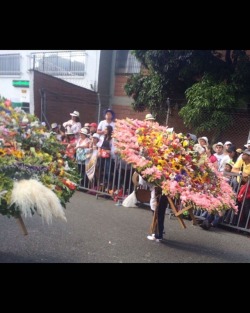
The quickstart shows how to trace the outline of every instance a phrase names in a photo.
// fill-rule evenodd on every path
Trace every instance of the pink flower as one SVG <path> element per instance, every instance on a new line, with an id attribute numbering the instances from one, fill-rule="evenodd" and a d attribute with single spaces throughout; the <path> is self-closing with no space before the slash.
<path id="1" fill-rule="evenodd" d="M 221 173 L 214 169 L 213 165 L 204 157 L 202 157 L 194 151 L 192 145 L 186 145 L 186 137 L 182 134 L 171 133 L 167 132 L 167 128 L 156 123 L 152 124 L 143 121 L 128 119 L 117 120 L 113 135 L 117 152 L 127 163 L 131 163 L 142 176 L 146 180 L 162 188 L 162 193 L 170 196 L 174 198 L 180 199 L 182 206 L 191 205 L 202 208 L 211 212 L 221 212 L 227 209 L 231 208 L 237 211 L 237 207 L 235 204 L 235 195 Z"/>

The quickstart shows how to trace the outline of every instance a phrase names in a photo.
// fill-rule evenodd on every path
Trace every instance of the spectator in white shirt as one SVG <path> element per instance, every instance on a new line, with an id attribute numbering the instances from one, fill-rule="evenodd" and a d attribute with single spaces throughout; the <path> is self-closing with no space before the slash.
<path id="1" fill-rule="evenodd" d="M 64 127 L 67 133 L 69 133 L 71 132 L 75 134 L 78 139 L 81 128 L 80 117 L 80 113 L 77 111 L 72 112 L 74 113 L 70 113 L 71 117 L 71 119 L 63 123 L 63 127 Z"/>
<path id="2" fill-rule="evenodd" d="M 107 126 L 112 126 L 112 129 L 114 129 L 115 125 L 115 115 L 114 111 L 110 109 L 106 109 L 104 112 L 105 118 L 105 120 L 100 121 L 100 122 L 97 128 L 97 132 L 100 136 L 100 140 L 103 140 L 105 134 L 105 130 Z"/>
<path id="3" fill-rule="evenodd" d="M 224 168 L 225 164 L 224 159 L 227 159 L 228 155 L 227 157 L 223 152 L 223 150 L 224 146 L 222 142 L 219 142 L 213 145 L 213 150 L 215 151 L 214 156 L 217 158 L 218 162 L 218 171 L 223 172 L 224 170 Z"/>

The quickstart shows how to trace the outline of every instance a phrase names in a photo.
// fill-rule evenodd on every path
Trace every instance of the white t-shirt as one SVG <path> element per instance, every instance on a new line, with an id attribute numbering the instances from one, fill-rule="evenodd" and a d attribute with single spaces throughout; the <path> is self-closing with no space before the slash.
<path id="1" fill-rule="evenodd" d="M 104 131 L 106 127 L 110 125 L 111 127 L 112 125 L 113 129 L 114 131 L 115 123 L 116 122 L 111 121 L 111 123 L 109 123 L 105 120 L 104 120 L 100 121 L 100 122 L 97 129 L 98 130 Z M 105 137 L 104 136 L 103 134 L 101 135 L 99 136 L 101 137 Z M 101 139 L 103 138 L 99 138 Z"/>
<path id="2" fill-rule="evenodd" d="M 75 134 L 79 135 L 79 133 L 81 129 L 81 123 L 79 122 L 74 122 L 72 119 L 68 121 L 63 123 L 63 127 L 66 128 L 67 132 L 71 132 Z"/>
<path id="3" fill-rule="evenodd" d="M 224 167 L 228 159 L 228 155 L 220 154 L 215 153 L 214 156 L 217 158 L 218 162 L 218 171 L 222 172 L 224 171 Z"/>

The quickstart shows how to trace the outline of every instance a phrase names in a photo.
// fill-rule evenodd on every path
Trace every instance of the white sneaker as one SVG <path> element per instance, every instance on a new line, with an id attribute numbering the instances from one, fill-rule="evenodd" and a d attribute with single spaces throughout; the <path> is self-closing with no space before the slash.
<path id="1" fill-rule="evenodd" d="M 156 242 L 162 242 L 163 239 L 156 239 Z"/>
<path id="2" fill-rule="evenodd" d="M 153 234 L 152 235 L 148 235 L 147 238 L 147 239 L 152 240 L 156 240 L 155 235 Z"/>

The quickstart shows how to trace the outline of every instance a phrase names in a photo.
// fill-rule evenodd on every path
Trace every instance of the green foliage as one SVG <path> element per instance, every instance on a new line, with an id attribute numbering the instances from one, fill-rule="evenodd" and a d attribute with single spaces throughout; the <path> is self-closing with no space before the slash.
<path id="1" fill-rule="evenodd" d="M 194 127 L 199 131 L 218 128 L 218 133 L 231 124 L 231 119 L 225 112 L 229 113 L 233 108 L 242 107 L 246 107 L 250 100 L 250 61 L 245 50 L 224 50 L 223 53 L 215 50 L 134 50 L 132 52 L 142 64 L 147 73 L 133 75 L 128 81 L 125 87 L 126 94 L 132 97 L 133 101 L 132 106 L 135 111 L 142 111 L 147 109 L 156 116 L 157 120 L 163 117 L 165 118 L 167 113 L 167 97 L 171 100 L 178 99 L 187 99 L 187 108 L 181 109 L 181 114 L 187 126 Z"/>
<path id="2" fill-rule="evenodd" d="M 15 216 L 13 217 L 17 217 L 20 213 L 20 211 L 14 205 L 10 207 L 8 204 L 10 203 L 11 191 L 13 187 L 13 179 L 5 175 L 4 173 L 0 172 L 0 214 L 5 215 L 8 217 Z"/>
<path id="3" fill-rule="evenodd" d="M 231 116 L 229 113 L 232 109 L 236 100 L 235 93 L 235 89 L 233 85 L 228 85 L 224 82 L 218 83 L 214 82 L 211 77 L 205 76 L 201 81 L 186 90 L 187 105 L 180 110 L 179 114 L 183 119 L 186 126 L 195 128 L 197 134 L 214 130 L 216 129 L 218 134 L 227 128 L 232 121 Z"/>
<path id="4" fill-rule="evenodd" d="M 165 113 L 166 109 L 166 103 L 164 106 L 164 82 L 160 76 L 156 75 L 145 76 L 138 74 L 131 77 L 125 87 L 125 90 L 129 96 L 131 96 L 135 100 L 132 104 L 134 111 L 143 111 L 147 108 L 152 112 L 154 112 L 155 116 L 160 116 Z M 147 103 L 147 105 L 144 104 Z"/>

